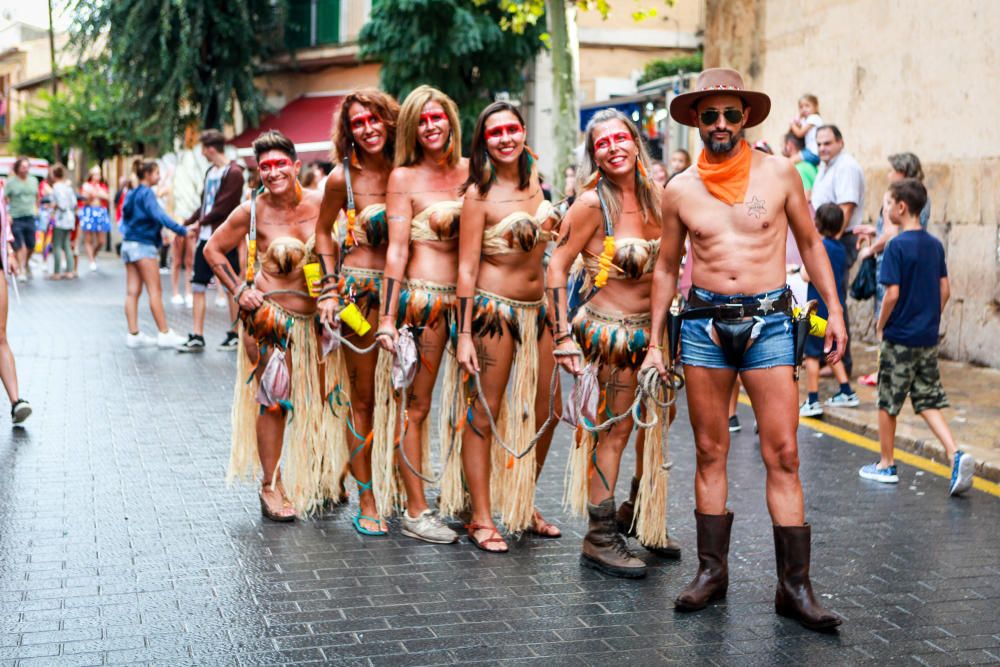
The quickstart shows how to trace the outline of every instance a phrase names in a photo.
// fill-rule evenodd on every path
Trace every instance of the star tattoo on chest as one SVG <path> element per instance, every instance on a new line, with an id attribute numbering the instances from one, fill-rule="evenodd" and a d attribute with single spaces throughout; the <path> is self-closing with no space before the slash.
<path id="1" fill-rule="evenodd" d="M 752 200 L 746 203 L 748 216 L 750 215 L 758 219 L 766 213 L 765 202 L 764 200 L 760 199 L 756 196 L 753 196 Z"/>

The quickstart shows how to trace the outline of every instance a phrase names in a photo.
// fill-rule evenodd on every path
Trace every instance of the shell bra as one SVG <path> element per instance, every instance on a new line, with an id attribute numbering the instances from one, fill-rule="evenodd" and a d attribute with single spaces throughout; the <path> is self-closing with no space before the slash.
<path id="1" fill-rule="evenodd" d="M 498 255 L 532 251 L 540 243 L 546 243 L 554 239 L 554 232 L 543 229 L 544 224 L 551 218 L 558 218 L 558 212 L 549 201 L 543 199 L 534 215 L 521 211 L 516 211 L 506 216 L 494 225 L 485 228 L 483 234 L 482 255 Z"/>
<path id="2" fill-rule="evenodd" d="M 410 228 L 410 235 L 411 241 L 446 241 L 458 239 L 459 223 L 463 202 L 451 200 L 443 200 L 431 204 L 411 219 Z"/>

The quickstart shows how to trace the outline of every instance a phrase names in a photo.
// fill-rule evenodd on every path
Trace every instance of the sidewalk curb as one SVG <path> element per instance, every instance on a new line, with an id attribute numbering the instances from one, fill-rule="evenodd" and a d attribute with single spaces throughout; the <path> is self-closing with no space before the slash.
<path id="1" fill-rule="evenodd" d="M 950 467 L 951 463 L 947 458 L 944 447 L 935 440 L 926 440 L 896 434 L 895 448 L 924 457 Z M 827 408 L 824 414 L 820 419 L 824 422 L 869 438 L 877 442 L 879 438 L 877 426 L 873 426 L 863 421 L 852 419 Z M 975 475 L 985 480 L 1000 484 L 1000 465 L 995 462 L 976 460 Z"/>

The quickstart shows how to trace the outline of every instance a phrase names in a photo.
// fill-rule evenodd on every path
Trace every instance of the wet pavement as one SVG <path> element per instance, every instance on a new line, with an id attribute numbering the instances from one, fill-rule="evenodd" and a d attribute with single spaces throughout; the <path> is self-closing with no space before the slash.
<path id="1" fill-rule="evenodd" d="M 691 433 L 683 411 L 672 432 L 671 527 L 685 550 L 682 562 L 649 559 L 651 575 L 641 582 L 610 579 L 577 565 L 583 523 L 564 516 L 559 507 L 569 433 L 560 429 L 541 482 L 538 506 L 565 531 L 562 540 L 514 539 L 509 555 L 482 554 L 467 543 L 435 547 L 399 536 L 361 538 L 348 523 L 354 504 L 317 519 L 282 526 L 262 522 L 254 488 L 222 483 L 228 456 L 228 417 L 234 370 L 233 354 L 209 350 L 198 356 L 124 348 L 123 279 L 118 264 L 109 263 L 73 284 L 37 283 L 22 287 L 23 304 L 11 308 L 9 331 L 24 394 L 36 409 L 26 426 L 0 436 L 0 649 L 0 665 L 100 665 L 105 664 L 232 665 L 316 662 L 339 665 L 521 664 L 569 665 L 744 664 L 953 664 L 1000 663 L 1000 499 L 977 490 L 961 500 L 947 498 L 947 480 L 904 465 L 898 487 L 883 487 L 856 477 L 870 451 L 800 428 L 801 469 L 814 536 L 812 580 L 824 602 L 848 620 L 837 635 L 816 635 L 773 613 L 773 544 L 763 496 L 764 472 L 751 428 L 734 436 L 730 461 L 730 505 L 735 513 L 729 595 L 725 603 L 688 616 L 674 613 L 671 599 L 695 572 Z M 226 311 L 210 306 L 209 345 L 221 342 Z M 173 327 L 186 331 L 189 310 L 167 305 Z M 144 330 L 153 331 L 144 302 L 140 308 Z M 745 425 L 752 423 L 748 408 L 739 407 Z"/>

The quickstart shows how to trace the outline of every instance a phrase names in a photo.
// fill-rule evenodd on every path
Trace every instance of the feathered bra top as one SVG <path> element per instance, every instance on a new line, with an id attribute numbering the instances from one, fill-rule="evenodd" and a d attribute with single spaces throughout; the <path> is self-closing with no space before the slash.
<path id="1" fill-rule="evenodd" d="M 652 272 L 658 257 L 660 246 L 660 239 L 624 238 L 614 239 L 614 250 L 607 274 L 608 279 L 629 280 L 639 279 L 642 275 Z M 584 252 L 580 259 L 589 279 L 594 280 L 601 271 L 601 258 Z"/>
<path id="2" fill-rule="evenodd" d="M 358 215 L 356 225 L 353 230 L 355 244 L 364 246 L 380 246 L 388 243 L 388 230 L 386 216 L 386 207 L 384 203 L 377 203 L 365 207 Z"/>
<path id="3" fill-rule="evenodd" d="M 458 239 L 459 225 L 462 207 L 462 201 L 443 200 L 430 205 L 411 219 L 410 235 L 412 241 L 445 241 Z"/>
<path id="4" fill-rule="evenodd" d="M 555 234 L 552 230 L 557 229 L 561 220 L 561 213 L 548 201 L 543 199 L 534 215 L 521 211 L 514 212 L 506 216 L 496 224 L 486 228 L 483 233 L 482 254 L 493 255 L 532 251 L 538 243 L 546 243 L 554 239 Z M 551 221 L 550 230 L 543 228 Z"/>

